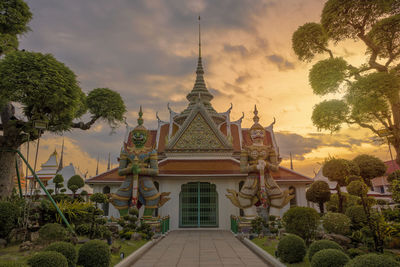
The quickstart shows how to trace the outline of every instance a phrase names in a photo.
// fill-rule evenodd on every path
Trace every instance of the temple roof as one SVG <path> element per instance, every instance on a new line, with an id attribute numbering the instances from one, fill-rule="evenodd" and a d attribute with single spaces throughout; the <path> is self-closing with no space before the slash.
<path id="1" fill-rule="evenodd" d="M 59 164 L 58 166 L 58 161 L 57 156 L 58 158 L 57 152 L 55 149 L 54 151 L 49 157 L 47 161 L 41 165 L 41 169 L 38 171 L 36 171 L 37 176 L 41 179 L 50 179 L 56 175 L 58 170 Z M 31 179 L 34 177 L 31 175 L 26 178 Z"/>
<path id="2" fill-rule="evenodd" d="M 163 177 L 194 177 L 207 176 L 211 178 L 220 177 L 234 177 L 241 176 L 244 180 L 247 175 L 240 172 L 240 162 L 232 158 L 177 158 L 173 159 L 167 159 L 159 161 L 159 173 L 154 179 L 163 179 Z M 285 183 L 295 183 L 297 182 L 309 184 L 314 180 L 306 176 L 289 169 L 283 167 L 279 167 L 278 171 L 271 173 L 275 181 L 276 181 L 280 184 Z M 85 181 L 89 184 L 102 183 L 122 183 L 125 178 L 118 175 L 118 168 L 117 168 L 104 172 Z"/>

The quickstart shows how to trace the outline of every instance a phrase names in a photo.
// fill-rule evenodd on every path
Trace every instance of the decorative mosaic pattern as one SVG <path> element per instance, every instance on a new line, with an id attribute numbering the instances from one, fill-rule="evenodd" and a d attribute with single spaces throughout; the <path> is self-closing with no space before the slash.
<path id="1" fill-rule="evenodd" d="M 218 138 L 214 133 L 211 128 L 202 116 L 201 114 L 197 114 L 175 145 L 172 149 L 214 149 L 218 148 L 223 149 L 224 147 Z"/>

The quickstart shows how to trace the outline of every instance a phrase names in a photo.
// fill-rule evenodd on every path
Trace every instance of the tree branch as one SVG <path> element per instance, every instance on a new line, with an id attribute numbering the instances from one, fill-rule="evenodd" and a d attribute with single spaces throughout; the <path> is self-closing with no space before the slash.
<path id="1" fill-rule="evenodd" d="M 385 72 L 387 71 L 387 67 L 383 65 L 376 62 L 377 56 L 379 51 L 379 47 L 376 46 L 364 33 L 364 29 L 359 29 L 360 31 L 357 35 L 367 46 L 367 47 L 371 49 L 372 53 L 368 63 L 373 68 L 379 71 L 380 72 Z"/>
<path id="2" fill-rule="evenodd" d="M 375 118 L 384 125 L 384 127 L 388 130 L 393 130 L 389 127 L 388 123 L 377 114 L 376 113 L 372 113 Z"/>
<path id="3" fill-rule="evenodd" d="M 72 123 L 72 128 L 78 128 L 83 130 L 87 130 L 91 128 L 90 127 L 101 117 L 97 116 L 94 116 L 90 121 L 86 123 L 82 122 Z"/>
<path id="4" fill-rule="evenodd" d="M 355 123 L 364 128 L 370 129 L 373 132 L 377 135 L 379 136 L 378 130 L 377 130 L 371 125 L 364 123 L 361 122 L 356 120 Z"/>
<path id="5" fill-rule="evenodd" d="M 321 49 L 329 53 L 331 59 L 332 57 L 333 59 L 333 54 L 331 50 L 325 47 L 321 47 Z"/>

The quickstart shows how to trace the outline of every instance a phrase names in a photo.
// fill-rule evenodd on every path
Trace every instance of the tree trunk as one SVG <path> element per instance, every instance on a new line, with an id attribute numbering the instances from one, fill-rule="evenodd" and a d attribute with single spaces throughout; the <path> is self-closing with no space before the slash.
<path id="1" fill-rule="evenodd" d="M 322 214 L 324 214 L 324 202 L 319 202 L 319 207 L 321 215 Z"/>
<path id="2" fill-rule="evenodd" d="M 338 198 L 338 211 L 339 213 L 343 213 L 343 196 L 342 196 L 340 187 L 339 183 L 337 183 L 336 190 L 337 190 Z"/>
<path id="3" fill-rule="evenodd" d="M 14 178 L 16 174 L 15 163 L 15 159 L 16 155 L 15 152 L 10 152 L 0 151 L 0 198 L 6 197 L 11 195 L 14 187 L 14 183 L 13 176 Z"/>

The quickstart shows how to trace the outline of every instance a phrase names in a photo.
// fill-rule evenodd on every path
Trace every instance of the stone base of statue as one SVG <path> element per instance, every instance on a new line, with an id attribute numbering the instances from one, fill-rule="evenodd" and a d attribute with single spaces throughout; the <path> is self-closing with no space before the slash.
<path id="1" fill-rule="evenodd" d="M 165 233 L 169 232 L 169 228 L 170 216 L 168 215 L 169 216 L 161 217 L 144 216 L 141 218 L 141 222 L 145 224 L 149 225 L 152 231 L 153 232 L 157 234 L 167 234 Z"/>
<path id="2" fill-rule="evenodd" d="M 239 217 L 238 218 L 238 232 L 240 233 L 247 234 L 251 234 L 252 232 L 252 225 L 251 221 L 255 219 L 255 215 L 254 217 L 252 216 L 241 216 Z"/>

